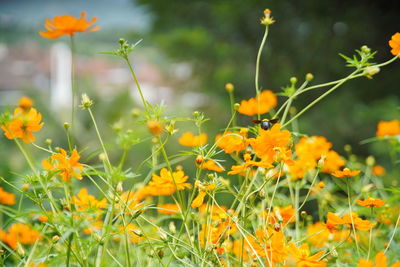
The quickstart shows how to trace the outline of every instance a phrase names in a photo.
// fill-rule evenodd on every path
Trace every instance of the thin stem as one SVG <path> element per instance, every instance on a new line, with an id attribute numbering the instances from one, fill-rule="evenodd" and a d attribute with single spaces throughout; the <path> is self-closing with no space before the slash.
<path id="1" fill-rule="evenodd" d="M 149 115 L 150 113 L 149 107 L 148 107 L 141 89 L 141 87 L 139 83 L 135 73 L 128 57 L 127 57 L 123 59 L 125 59 L 128 65 L 131 72 L 132 77 L 133 77 L 139 93 L 144 107 Z"/>
<path id="2" fill-rule="evenodd" d="M 259 81 L 259 77 L 260 61 L 263 49 L 265 45 L 266 40 L 268 35 L 268 29 L 269 29 L 268 25 L 266 25 L 264 34 L 257 54 L 256 63 L 255 82 L 256 95 L 257 103 L 257 116 L 259 121 L 260 119 L 260 111 L 259 113 L 260 107 L 260 98 L 259 96 L 260 92 Z"/>
<path id="3" fill-rule="evenodd" d="M 360 256 L 359 246 L 358 243 L 357 236 L 354 223 L 352 211 L 351 196 L 350 186 L 349 183 L 348 178 L 344 178 L 346 179 L 348 198 L 348 203 L 350 212 L 350 216 L 351 220 L 352 228 L 354 234 L 354 238 L 357 250 L 358 256 L 359 258 Z"/>
<path id="4" fill-rule="evenodd" d="M 70 35 L 70 39 L 71 57 L 71 89 L 72 93 L 71 120 L 71 131 L 72 133 L 71 140 L 68 139 L 70 147 L 74 147 L 75 126 L 75 104 L 77 93 L 77 89 L 75 85 L 75 44 L 73 35 Z"/>
<path id="5" fill-rule="evenodd" d="M 396 231 L 398 227 L 400 220 L 400 213 L 399 213 L 394 229 L 391 237 L 386 248 L 385 249 L 384 253 L 386 253 L 386 252 L 389 248 L 393 240 L 396 233 Z"/>

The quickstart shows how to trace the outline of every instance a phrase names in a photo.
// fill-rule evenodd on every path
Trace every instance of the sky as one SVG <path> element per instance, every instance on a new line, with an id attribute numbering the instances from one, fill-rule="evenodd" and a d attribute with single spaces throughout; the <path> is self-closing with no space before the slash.
<path id="1" fill-rule="evenodd" d="M 16 22 L 20 27 L 28 29 L 32 28 L 36 29 L 42 25 L 45 19 L 64 14 L 70 14 L 78 17 L 82 11 L 86 11 L 88 19 L 96 15 L 99 19 L 97 25 L 101 26 L 104 31 L 111 30 L 117 27 L 124 28 L 128 28 L 136 32 L 144 32 L 148 30 L 151 21 L 151 17 L 144 7 L 139 7 L 135 5 L 133 0 L 0 0 L 0 26 L 15 25 Z"/>

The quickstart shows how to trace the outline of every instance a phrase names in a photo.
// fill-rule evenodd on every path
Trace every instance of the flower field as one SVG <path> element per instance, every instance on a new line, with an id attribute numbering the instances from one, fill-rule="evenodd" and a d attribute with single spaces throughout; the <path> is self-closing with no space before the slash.
<path id="1" fill-rule="evenodd" d="M 75 72 L 78 61 L 72 63 L 72 105 L 68 121 L 63 124 L 65 147 L 59 147 L 46 132 L 47 119 L 35 105 L 36 99 L 24 96 L 1 112 L 0 123 L 3 134 L 2 139 L 16 147 L 30 171 L 17 174 L 18 181 L 0 177 L 0 266 L 289 266 L 309 267 L 328 266 L 400 266 L 400 208 L 399 203 L 400 189 L 396 183 L 389 183 L 388 178 L 400 168 L 400 118 L 377 122 L 375 136 L 359 141 L 366 145 L 381 143 L 389 152 L 391 161 L 384 164 L 375 156 L 359 157 L 348 144 L 343 155 L 333 149 L 334 145 L 326 137 L 299 131 L 298 122 L 307 111 L 319 108 L 320 102 L 354 79 L 372 79 L 391 64 L 397 64 L 400 56 L 400 33 L 393 34 L 387 45 L 387 61 L 374 63 L 375 51 L 363 44 L 352 56 L 341 55 L 345 67 L 352 70 L 346 76 L 319 84 L 314 83 L 314 75 L 310 73 L 301 78 L 291 77 L 281 89 L 265 89 L 260 82 L 260 62 L 265 60 L 265 46 L 276 22 L 269 9 L 265 9 L 260 22 L 265 31 L 255 60 L 254 91 L 245 99 L 236 99 L 235 85 L 227 81 L 224 89 L 230 102 L 230 118 L 219 132 L 204 131 L 209 120 L 220 121 L 218 117 L 207 117 L 207 112 L 194 111 L 190 117 L 171 113 L 168 106 L 151 104 L 146 98 L 132 57 L 142 49 L 140 41 L 134 43 L 117 37 L 116 49 L 98 56 L 117 57 L 126 65 L 142 105 L 134 110 L 123 126 L 115 127 L 115 137 L 105 138 L 99 125 L 103 118 L 95 113 L 96 100 L 80 87 Z M 69 42 L 73 61 L 79 44 L 74 36 L 99 31 L 96 17 L 88 18 L 83 11 L 80 17 L 62 15 L 47 19 L 39 34 L 49 42 L 62 37 Z M 93 127 L 97 147 L 86 147 L 80 140 L 76 123 L 83 115 Z M 298 96 L 316 92 L 319 96 L 300 109 L 294 106 Z M 139 145 L 146 146 L 134 163 L 126 159 Z M 47 140 L 37 138 L 38 132 L 45 135 Z M 245 117 L 246 124 L 242 124 L 239 116 Z M 169 144 L 173 144 L 180 149 L 170 149 Z"/>

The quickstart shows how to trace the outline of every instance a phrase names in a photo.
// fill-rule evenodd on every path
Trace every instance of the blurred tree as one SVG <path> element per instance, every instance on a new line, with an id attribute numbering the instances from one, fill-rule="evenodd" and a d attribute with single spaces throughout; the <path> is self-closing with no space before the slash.
<path id="1" fill-rule="evenodd" d="M 199 0 L 186 1 L 182 0 L 167 1 L 145 0 L 137 0 L 136 3 L 146 6 L 154 15 L 152 41 L 174 59 L 179 61 L 190 62 L 194 68 L 194 80 L 201 81 L 194 85 L 211 93 L 216 93 L 225 98 L 224 83 L 229 82 L 235 83 L 236 95 L 241 98 L 248 98 L 255 94 L 254 83 L 255 59 L 264 29 L 259 22 L 265 8 L 270 8 L 277 23 L 271 26 L 266 48 L 261 61 L 261 86 L 279 92 L 281 87 L 287 84 L 290 76 L 297 76 L 301 82 L 307 72 L 314 73 L 316 83 L 338 79 L 350 71 L 344 67 L 344 61 L 338 56 L 338 52 L 350 55 L 364 44 L 379 52 L 376 57 L 376 61 L 385 60 L 391 57 L 388 41 L 396 31 L 400 31 L 398 21 L 399 1 L 384 1 L 362 0 L 349 1 L 339 0 L 334 2 L 313 0 L 305 1 L 286 1 L 272 0 L 268 1 L 216 0 L 211 1 Z M 307 113 L 300 130 L 310 134 L 325 135 L 339 147 L 348 142 L 354 144 L 375 134 L 375 123 L 382 118 L 388 120 L 400 115 L 392 110 L 386 110 L 385 114 L 370 113 L 368 107 L 389 104 L 390 109 L 399 104 L 397 85 L 393 84 L 393 73 L 400 71 L 400 65 L 396 63 L 387 68 L 372 81 L 365 79 L 350 82 L 329 98 Z M 297 99 L 295 105 L 300 108 L 314 99 L 321 91 Z M 368 115 L 360 114 L 359 109 L 364 110 Z M 387 101 L 375 101 L 387 97 Z M 354 132 L 355 127 L 362 131 Z"/>

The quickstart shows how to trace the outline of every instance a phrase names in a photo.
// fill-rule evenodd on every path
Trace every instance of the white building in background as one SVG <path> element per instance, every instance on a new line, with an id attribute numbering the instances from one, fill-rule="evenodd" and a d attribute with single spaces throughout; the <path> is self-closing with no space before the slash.
<path id="1" fill-rule="evenodd" d="M 53 110 L 70 110 L 72 103 L 72 90 L 71 71 L 71 67 L 72 61 L 70 48 L 64 43 L 58 42 L 51 47 L 50 66 L 50 98 L 51 106 Z"/>

